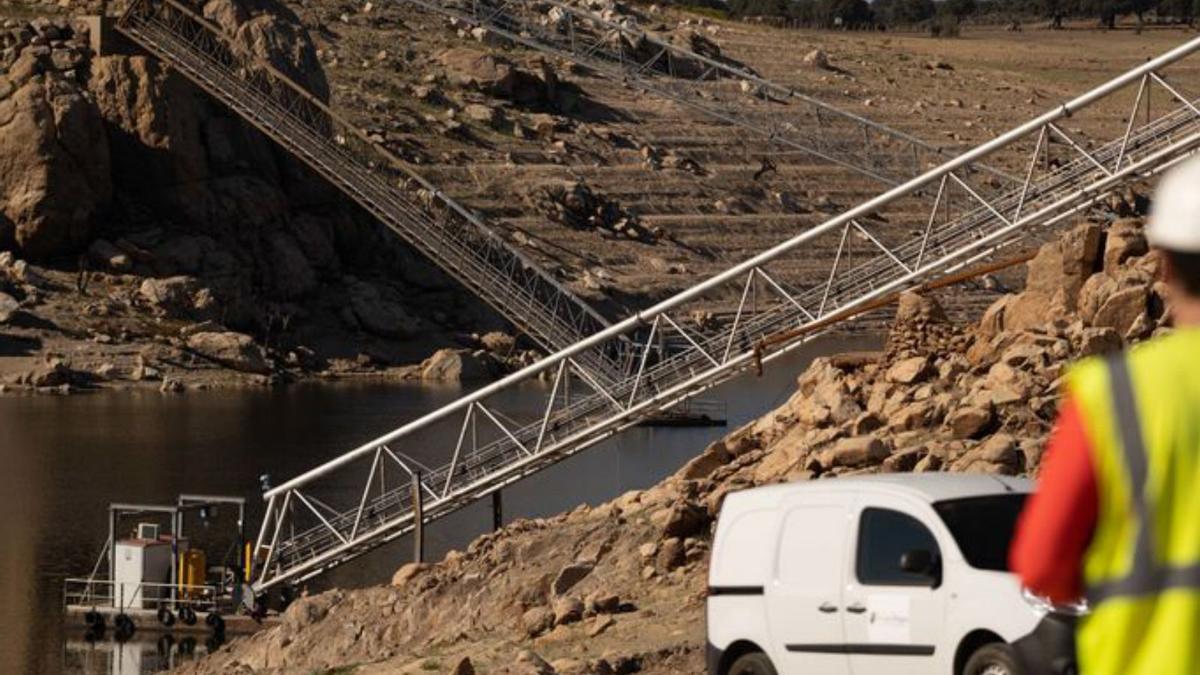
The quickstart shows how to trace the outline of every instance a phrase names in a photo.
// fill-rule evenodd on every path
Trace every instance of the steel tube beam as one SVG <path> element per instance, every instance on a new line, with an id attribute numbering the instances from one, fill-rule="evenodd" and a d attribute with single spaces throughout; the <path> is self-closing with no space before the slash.
<path id="1" fill-rule="evenodd" d="M 658 316 L 696 299 L 738 277 L 764 265 L 828 232 L 869 214 L 897 200 L 981 159 L 1054 121 L 1070 116 L 1090 104 L 1154 71 L 1176 62 L 1200 49 L 1200 38 L 1196 38 L 1091 90 L 1024 124 L 953 159 L 938 167 L 866 201 L 827 221 L 720 273 L 653 306 L 611 326 L 450 404 L 408 423 L 397 429 L 298 476 L 265 493 L 266 498 L 289 491 L 341 467 L 372 451 L 377 445 L 395 440 L 438 421 L 515 384 L 535 376 L 565 359 L 571 358 L 622 334 L 647 324 Z"/>

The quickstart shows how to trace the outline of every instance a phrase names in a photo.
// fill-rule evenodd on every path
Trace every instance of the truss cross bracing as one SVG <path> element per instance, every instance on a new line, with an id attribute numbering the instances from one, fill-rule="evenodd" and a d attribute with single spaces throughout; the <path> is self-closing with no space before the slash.
<path id="1" fill-rule="evenodd" d="M 377 138 L 373 140 L 269 64 L 247 52 L 219 28 L 176 0 L 135 0 L 118 22 L 119 31 L 177 70 L 316 171 L 549 351 L 561 350 L 610 325 L 599 314 L 531 260 L 512 247 L 478 217 L 433 186 L 388 151 Z M 593 351 L 576 356 L 575 362 L 590 379 L 609 384 L 619 379 L 621 352 Z"/>
<path id="2" fill-rule="evenodd" d="M 342 455 L 265 493 L 266 512 L 257 541 L 254 585 L 259 589 L 315 576 L 412 530 L 411 484 L 415 480 L 423 494 L 425 520 L 443 516 L 750 369 L 758 359 L 771 361 L 880 297 L 958 271 L 1038 231 L 1084 211 L 1127 182 L 1156 174 L 1193 153 L 1200 144 L 1200 116 L 1195 97 L 1164 73 L 1200 49 L 1197 38 L 974 149 L 527 368 Z M 631 344 L 628 375 L 610 386 L 590 380 L 577 362 L 581 353 L 618 344 Z M 969 166 L 985 158 L 1023 167 L 1021 180 L 995 195 L 983 191 Z M 791 256 L 801 256 L 827 266 L 809 283 L 785 289 L 771 269 Z M 549 391 L 536 414 L 504 414 L 503 407 L 518 387 L 526 394 L 537 380 L 549 380 Z M 728 322 L 701 330 L 688 320 L 691 309 L 726 300 L 737 307 Z M 1130 111 L 1122 131 L 1105 130 L 1114 105 Z M 909 228 L 887 224 L 896 213 L 920 214 Z M 1090 115 L 1100 122 L 1094 138 L 1082 132 Z M 416 455 L 438 458 L 435 468 L 417 461 Z M 1161 90 L 1151 111 L 1150 90 Z"/>
<path id="3" fill-rule="evenodd" d="M 898 130 L 841 109 L 790 88 L 768 80 L 731 61 L 706 56 L 641 30 L 631 18 L 609 18 L 584 8 L 556 0 L 406 0 L 425 9 L 490 30 L 518 44 L 580 64 L 601 75 L 666 98 L 711 117 L 764 136 L 773 146 L 795 150 L 891 185 L 899 184 L 945 161 L 952 153 Z M 978 165 L 972 169 L 990 172 L 989 191 L 1014 179 Z"/>

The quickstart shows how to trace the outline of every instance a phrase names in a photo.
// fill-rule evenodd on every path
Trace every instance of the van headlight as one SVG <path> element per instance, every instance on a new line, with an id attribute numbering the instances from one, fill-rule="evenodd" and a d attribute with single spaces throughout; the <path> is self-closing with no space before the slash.
<path id="1" fill-rule="evenodd" d="M 1090 612 L 1090 608 L 1085 598 L 1080 598 L 1074 601 L 1063 603 L 1057 603 L 1045 596 L 1039 595 L 1027 588 L 1022 587 L 1022 596 L 1026 603 L 1036 612 L 1041 615 L 1054 614 L 1076 617 L 1084 616 Z"/>

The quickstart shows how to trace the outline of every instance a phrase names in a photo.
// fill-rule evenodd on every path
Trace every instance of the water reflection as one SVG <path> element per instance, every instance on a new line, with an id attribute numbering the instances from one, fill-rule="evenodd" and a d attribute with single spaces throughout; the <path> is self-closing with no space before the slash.
<path id="1" fill-rule="evenodd" d="M 93 675 L 140 675 L 162 671 L 202 657 L 218 648 L 222 642 L 214 637 L 188 635 L 177 638 L 173 635 L 165 634 L 153 639 L 143 639 L 126 641 L 106 640 L 97 640 L 68 636 L 63 643 L 62 665 L 65 672 Z"/>
<path id="2" fill-rule="evenodd" d="M 62 579 L 90 571 L 106 535 L 106 510 L 110 501 L 169 503 L 181 492 L 247 496 L 250 532 L 262 513 L 257 476 L 269 472 L 277 483 L 457 398 L 463 393 L 459 388 L 362 383 L 302 385 L 279 389 L 189 393 L 178 397 L 151 392 L 128 392 L 66 397 L 0 397 L 0 494 L 4 510 L 0 522 L 0 593 L 0 618 L 8 633 L 0 645 L 0 663 L 20 673 L 133 672 L 124 670 L 92 671 L 83 661 L 104 661 L 112 668 L 137 661 L 152 671 L 164 665 L 155 641 L 120 646 L 104 640 L 82 645 L 62 629 Z M 719 428 L 637 428 L 504 490 L 505 519 L 553 514 L 585 502 L 594 504 L 658 481 L 726 431 Z M 716 389 L 709 397 L 724 401 L 731 427 L 752 419 L 793 393 L 796 373 L 816 354 L 873 347 L 873 339 L 828 339 L 772 364 L 762 378 L 741 378 Z M 432 559 L 463 545 L 492 526 L 489 504 L 478 503 L 427 528 L 427 553 Z M 403 538 L 329 574 L 321 583 L 352 586 L 383 582 L 410 554 L 410 544 Z M 504 409 L 540 407 L 541 386 L 513 392 Z M 432 456 L 434 445 L 417 442 L 405 451 L 432 466 L 448 459 Z M 452 424 L 431 430 L 430 435 L 458 433 Z"/>

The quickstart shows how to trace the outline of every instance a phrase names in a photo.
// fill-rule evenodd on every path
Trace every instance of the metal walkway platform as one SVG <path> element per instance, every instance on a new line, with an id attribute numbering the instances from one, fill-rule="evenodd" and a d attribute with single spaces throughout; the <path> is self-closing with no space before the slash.
<path id="1" fill-rule="evenodd" d="M 476 392 L 344 454 L 265 493 L 266 511 L 256 545 L 254 584 L 258 590 L 319 575 L 413 529 L 412 484 L 424 498 L 424 521 L 437 519 L 590 446 L 793 349 L 889 294 L 951 274 L 1086 210 L 1129 181 L 1154 175 L 1194 152 L 1200 144 L 1200 112 L 1195 99 L 1163 72 L 1200 49 L 1196 38 L 1012 130 L 674 296 Z M 578 364 L 580 354 L 632 344 L 634 368 L 619 382 L 597 385 Z M 827 271 L 794 290 L 783 287 L 771 269 L 793 257 L 824 262 Z M 1022 167 L 1023 179 L 992 195 L 979 183 L 989 178 L 968 168 L 985 158 L 996 166 Z M 702 332 L 688 322 L 689 311 L 733 298 L 738 306 L 730 322 Z M 538 414 L 506 414 L 504 403 L 518 387 L 526 395 L 541 380 L 549 380 L 549 389 Z M 1124 132 L 1086 137 L 1090 114 L 1102 122 L 1113 105 L 1131 106 Z M 892 218 L 917 212 L 927 214 L 921 222 L 895 225 Z M 433 469 L 416 460 L 414 455 L 435 456 L 441 464 Z M 431 442 L 432 430 L 454 430 Z M 1153 110 L 1149 104 L 1151 90 L 1157 90 Z M 1182 74 L 1196 73 L 1194 61 Z"/>
<path id="2" fill-rule="evenodd" d="M 440 191 L 387 150 L 265 61 L 239 48 L 220 28 L 177 0 L 134 0 L 117 24 L 117 30 L 179 72 L 312 168 L 451 276 L 551 352 L 563 349 L 608 326 L 609 322 L 524 254 L 512 247 L 476 215 Z M 608 383 L 618 380 L 623 369 L 617 351 L 594 350 L 577 356 L 576 362 L 594 381 Z"/>

